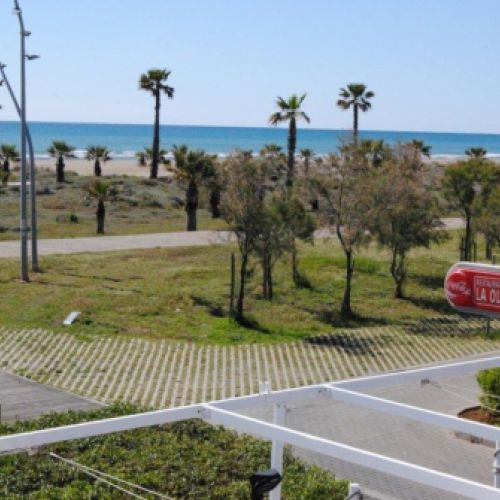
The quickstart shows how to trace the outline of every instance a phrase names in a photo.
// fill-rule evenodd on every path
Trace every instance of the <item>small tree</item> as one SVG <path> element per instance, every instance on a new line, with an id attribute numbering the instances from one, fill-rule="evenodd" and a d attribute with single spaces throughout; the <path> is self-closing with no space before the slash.
<path id="1" fill-rule="evenodd" d="M 479 371 L 476 376 L 476 379 L 483 393 L 480 397 L 480 402 L 486 409 L 495 411 L 496 412 L 500 411 L 500 368 L 493 368 Z"/>
<path id="2" fill-rule="evenodd" d="M 111 186 L 109 183 L 99 180 L 97 180 L 84 187 L 88 197 L 96 200 L 97 202 L 96 212 L 97 234 L 104 234 L 106 212 L 105 203 L 109 198 Z"/>
<path id="3" fill-rule="evenodd" d="M 102 170 L 101 163 L 105 164 L 107 161 L 111 160 L 110 151 L 104 146 L 97 145 L 93 145 L 88 147 L 86 151 L 86 159 L 90 161 L 94 161 L 94 175 L 99 178 L 102 174 Z"/>
<path id="4" fill-rule="evenodd" d="M 390 271 L 395 283 L 394 297 L 403 299 L 404 293 L 403 287 L 407 276 L 407 257 L 410 250 L 416 247 L 423 247 L 428 248 L 433 242 L 437 242 L 443 239 L 445 234 L 440 229 L 442 225 L 437 198 L 434 191 L 429 184 L 430 175 L 425 165 L 421 164 L 420 169 L 416 170 L 413 161 L 408 161 L 407 156 L 403 154 L 394 160 L 385 163 L 378 171 L 370 176 L 368 184 L 368 196 L 365 200 L 367 204 L 366 211 L 369 228 L 381 246 L 387 247 L 391 254 L 391 262 Z"/>
<path id="5" fill-rule="evenodd" d="M 465 230 L 464 241 L 465 253 L 463 257 L 465 261 L 472 260 L 473 232 L 474 234 L 473 220 L 478 208 L 477 200 L 482 193 L 483 196 L 493 187 L 488 180 L 494 175 L 498 168 L 490 162 L 477 158 L 473 158 L 466 161 L 461 161 L 447 167 L 442 181 L 442 185 L 445 198 L 449 201 L 452 207 L 461 211 L 465 220 Z"/>
<path id="6" fill-rule="evenodd" d="M 2 169 L 4 174 L 9 174 L 11 170 L 10 166 L 12 161 L 19 162 L 20 156 L 15 145 L 9 144 L 2 144 L 0 147 L 0 159 L 2 162 Z"/>
<path id="7" fill-rule="evenodd" d="M 367 175 L 370 169 L 366 157 L 359 149 L 356 143 L 342 145 L 341 156 L 331 154 L 323 164 L 324 172 L 311 178 L 311 188 L 316 191 L 321 201 L 321 220 L 324 225 L 331 228 L 337 236 L 345 255 L 346 265 L 346 274 L 344 294 L 341 307 L 341 313 L 348 316 L 352 314 L 351 301 L 351 294 L 356 252 L 361 245 L 369 240 L 368 225 L 366 213 L 366 204 L 363 200 L 367 192 Z"/>
<path id="8" fill-rule="evenodd" d="M 197 214 L 199 199 L 199 184 L 213 172 L 213 158 L 201 150 L 191 151 L 184 145 L 180 146 L 174 146 L 173 151 L 175 162 L 175 166 L 171 167 L 180 185 L 185 187 L 186 197 L 185 207 L 187 215 L 187 231 L 197 231 Z"/>
<path id="9" fill-rule="evenodd" d="M 56 172 L 57 182 L 61 183 L 65 182 L 65 158 L 74 158 L 74 148 L 63 141 L 53 141 L 52 145 L 48 148 L 48 152 L 52 158 L 53 157 L 57 159 L 56 166 Z"/>
<path id="10" fill-rule="evenodd" d="M 495 245 L 500 247 L 500 175 L 498 179 L 494 184 L 494 187 L 489 194 L 476 201 L 477 207 L 476 211 L 478 215 L 477 220 L 477 228 L 479 232 L 483 234 L 486 243 L 485 250 L 485 257 L 490 260 L 493 256 L 493 249 Z"/>
<path id="11" fill-rule="evenodd" d="M 265 192 L 265 177 L 261 165 L 250 157 L 240 153 L 232 155 L 227 159 L 225 173 L 225 190 L 223 194 L 221 209 L 223 216 L 236 237 L 240 255 L 240 279 L 236 310 L 236 319 L 241 322 L 244 318 L 244 306 L 247 274 L 250 256 L 257 248 L 262 229 Z"/>

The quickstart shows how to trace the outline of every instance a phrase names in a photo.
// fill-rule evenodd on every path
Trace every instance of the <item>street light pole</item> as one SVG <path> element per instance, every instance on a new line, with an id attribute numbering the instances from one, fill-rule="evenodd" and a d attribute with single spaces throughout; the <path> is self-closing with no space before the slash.
<path id="1" fill-rule="evenodd" d="M 30 185 L 31 207 L 31 237 L 32 259 L 32 269 L 35 273 L 39 271 L 38 259 L 37 230 L 37 213 L 36 198 L 35 165 L 34 149 L 30 130 L 28 125 L 26 125 L 26 136 L 30 158 Z M 0 84 L 5 83 L 6 86 L 20 119 L 22 118 L 21 112 L 21 108 L 8 79 L 5 70 L 6 65 L 1 63 L 0 64 L 0 73 L 2 77 Z"/>
<path id="2" fill-rule="evenodd" d="M 27 172 L 26 165 L 26 101 L 25 78 L 25 42 L 26 34 L 21 10 L 18 3 L 18 0 L 14 0 L 14 14 L 18 17 L 20 28 L 20 39 L 21 43 L 20 47 L 21 79 L 21 100 L 20 104 L 21 108 L 21 167 L 20 172 L 21 178 L 20 201 L 20 229 L 21 243 L 20 256 L 21 260 L 20 265 L 20 277 L 21 281 L 29 281 L 28 266 L 28 246 L 27 235 L 28 231 L 27 224 L 27 181 L 26 176 Z"/>

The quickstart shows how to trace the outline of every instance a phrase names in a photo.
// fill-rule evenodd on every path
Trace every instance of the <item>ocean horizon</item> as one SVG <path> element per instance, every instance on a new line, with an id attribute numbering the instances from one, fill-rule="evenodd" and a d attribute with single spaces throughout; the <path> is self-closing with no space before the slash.
<path id="1" fill-rule="evenodd" d="M 82 157 L 87 146 L 94 144 L 106 145 L 112 152 L 112 157 L 125 159 L 134 158 L 136 152 L 151 144 L 153 127 L 145 124 L 121 124 L 50 122 L 37 122 L 29 122 L 37 158 L 47 158 L 47 148 L 53 140 L 63 140 L 73 146 L 78 157 Z M 185 144 L 191 148 L 201 149 L 214 154 L 225 155 L 236 149 L 259 151 L 265 144 L 277 143 L 286 151 L 287 139 L 287 128 L 226 126 L 161 125 L 162 148 L 169 149 L 175 144 Z M 389 131 L 363 130 L 359 133 L 363 139 L 382 139 L 392 145 L 417 139 L 422 140 L 432 147 L 432 155 L 436 157 L 450 157 L 461 156 L 469 147 L 483 147 L 492 156 L 500 156 L 500 134 L 441 132 Z M 317 154 L 322 155 L 335 151 L 342 137 L 350 134 L 350 130 L 299 128 L 298 135 L 297 149 L 310 148 Z M 19 144 L 19 123 L 12 121 L 0 121 L 0 143 Z"/>

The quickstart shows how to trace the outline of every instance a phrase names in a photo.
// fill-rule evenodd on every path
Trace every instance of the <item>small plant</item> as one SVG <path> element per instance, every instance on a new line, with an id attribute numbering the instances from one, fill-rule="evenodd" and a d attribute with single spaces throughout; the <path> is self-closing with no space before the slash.
<path id="1" fill-rule="evenodd" d="M 500 368 L 494 368 L 492 369 L 482 370 L 477 373 L 476 379 L 482 391 L 482 395 L 480 397 L 481 404 L 488 410 L 500 411 Z"/>
<path id="2" fill-rule="evenodd" d="M 84 187 L 84 191 L 85 190 L 89 198 L 94 198 L 97 202 L 96 214 L 97 230 L 97 234 L 104 234 L 105 217 L 106 215 L 105 202 L 109 199 L 110 191 L 110 184 L 99 180 L 97 180 L 92 183 Z"/>

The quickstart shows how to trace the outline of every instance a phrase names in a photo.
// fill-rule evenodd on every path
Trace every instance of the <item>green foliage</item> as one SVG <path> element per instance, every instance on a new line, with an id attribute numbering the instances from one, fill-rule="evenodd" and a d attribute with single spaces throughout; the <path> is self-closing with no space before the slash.
<path id="1" fill-rule="evenodd" d="M 481 404 L 488 408 L 496 411 L 500 411 L 500 368 L 494 368 L 492 369 L 482 370 L 477 373 L 476 379 L 483 393 L 480 397 Z"/>
<path id="2" fill-rule="evenodd" d="M 270 444 L 192 420 L 158 427 L 145 428 L 63 443 L 42 448 L 37 456 L 21 454 L 0 457 L 0 491 L 8 498 L 70 499 L 74 498 L 111 499 L 122 498 L 121 494 L 48 457 L 49 451 L 142 486 L 176 498 L 245 499 L 249 497 L 249 476 L 258 469 L 269 467 Z M 330 474 L 316 467 L 309 467 L 286 452 L 285 459 L 285 478 L 283 486 L 283 498 L 312 500 L 318 498 L 344 499 L 346 492 L 346 483 L 338 481 Z M 141 410 L 131 405 L 117 404 L 100 410 L 45 416 L 38 420 L 0 426 L 0 434 L 9 434 L 135 413 Z"/>
<path id="3" fill-rule="evenodd" d="M 54 157 L 74 157 L 74 152 L 75 148 L 72 146 L 67 144 L 65 141 L 56 140 L 52 142 L 47 151 L 50 155 Z"/>

